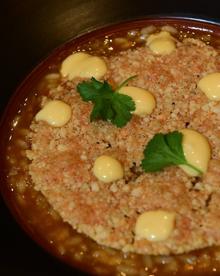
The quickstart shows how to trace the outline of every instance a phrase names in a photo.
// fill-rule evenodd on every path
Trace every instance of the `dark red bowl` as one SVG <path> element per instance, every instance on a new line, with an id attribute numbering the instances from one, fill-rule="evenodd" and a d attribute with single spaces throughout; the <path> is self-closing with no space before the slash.
<path id="1" fill-rule="evenodd" d="M 29 224 L 25 216 L 23 216 L 22 210 L 15 200 L 13 191 L 8 183 L 7 176 L 6 154 L 6 150 L 12 130 L 11 122 L 19 110 L 21 109 L 25 99 L 29 94 L 32 89 L 40 80 L 45 73 L 48 72 L 48 68 L 53 64 L 60 60 L 69 53 L 71 49 L 90 40 L 92 37 L 102 37 L 105 35 L 110 35 L 115 31 L 119 32 L 142 27 L 149 25 L 172 25 L 184 30 L 209 33 L 220 37 L 220 23 L 216 21 L 212 21 L 208 19 L 199 19 L 191 17 L 154 16 L 143 19 L 139 19 L 134 21 L 128 21 L 108 26 L 84 33 L 56 49 L 31 72 L 17 89 L 11 98 L 7 106 L 1 119 L 0 128 L 1 137 L 0 142 L 0 166 L 1 170 L 0 175 L 0 189 L 3 199 L 18 223 L 31 238 L 33 240 L 43 248 L 50 254 L 62 261 L 75 268 L 76 263 L 72 263 L 60 254 L 54 251 L 53 247 L 50 243 L 45 241 L 44 237 L 38 233 L 33 225 Z M 91 271 L 91 268 L 88 263 L 88 267 L 83 267 L 78 264 L 81 270 Z"/>

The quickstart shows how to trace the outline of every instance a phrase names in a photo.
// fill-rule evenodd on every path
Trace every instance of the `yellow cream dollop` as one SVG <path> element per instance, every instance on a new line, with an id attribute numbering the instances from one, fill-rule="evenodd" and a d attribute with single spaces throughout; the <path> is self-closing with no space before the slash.
<path id="1" fill-rule="evenodd" d="M 93 171 L 94 175 L 100 180 L 107 183 L 110 182 L 118 180 L 122 178 L 123 178 L 124 173 L 123 168 L 120 162 L 111 156 L 103 155 L 96 159 L 94 164 Z"/>
<path id="2" fill-rule="evenodd" d="M 67 104 L 59 100 L 53 100 L 49 102 L 36 114 L 35 118 L 37 122 L 38 121 L 44 121 L 48 123 L 50 125 L 54 127 L 59 127 L 63 126 L 70 120 L 71 116 L 71 107 Z"/>
<path id="3" fill-rule="evenodd" d="M 170 54 L 173 50 L 174 51 L 176 47 L 175 40 L 170 34 L 169 32 L 165 31 L 161 31 L 160 33 L 152 34 L 147 38 L 147 46 L 151 49 L 152 53 L 153 51 L 155 54 L 164 55 Z"/>
<path id="4" fill-rule="evenodd" d="M 135 233 L 137 238 L 142 239 L 146 239 L 153 242 L 157 242 L 166 240 L 170 235 L 172 232 L 174 228 L 175 218 L 175 213 L 162 210 L 156 210 L 154 211 L 149 211 L 145 212 L 139 216 L 136 222 L 135 229 Z"/>
<path id="5" fill-rule="evenodd" d="M 184 155 L 188 163 L 192 165 L 200 170 L 204 173 L 207 171 L 209 161 L 211 157 L 211 151 L 209 143 L 206 137 L 198 132 L 194 130 L 190 129 L 183 129 L 179 131 L 183 134 L 183 138 L 182 143 Z M 198 172 L 186 165 L 180 165 L 181 168 L 188 174 L 192 176 L 196 176 L 200 174 Z"/>
<path id="6" fill-rule="evenodd" d="M 220 73 L 216 72 L 217 73 L 212 73 L 205 76 L 198 82 L 198 86 L 202 92 L 204 92 L 209 99 L 215 101 L 219 101 L 220 99 Z"/>
<path id="7" fill-rule="evenodd" d="M 123 86 L 119 91 L 119 93 L 127 95 L 131 97 L 135 103 L 135 111 L 132 113 L 141 116 L 148 114 L 151 114 L 154 108 L 155 108 L 156 102 L 154 96 L 148 91 L 141 88 L 130 86 Z"/>
<path id="8" fill-rule="evenodd" d="M 103 76 L 104 76 L 107 70 L 106 64 L 104 60 L 102 58 L 84 53 L 80 52 L 72 54 L 65 59 L 62 63 L 60 71 L 62 75 L 62 76 L 67 77 L 71 80 L 76 77 L 89 78 L 93 77 L 97 79 L 99 79 Z"/>

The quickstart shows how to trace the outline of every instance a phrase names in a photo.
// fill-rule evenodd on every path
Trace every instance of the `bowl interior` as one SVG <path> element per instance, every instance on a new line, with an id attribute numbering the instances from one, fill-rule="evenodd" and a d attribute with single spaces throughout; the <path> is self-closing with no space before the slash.
<path id="1" fill-rule="evenodd" d="M 194 33 L 203 35 L 204 34 L 213 35 L 220 38 L 220 26 L 218 22 L 202 19 L 197 19 L 186 17 L 163 17 L 157 16 L 144 19 L 139 19 L 135 21 L 124 22 L 98 29 L 77 37 L 56 49 L 31 72 L 16 90 L 11 99 L 1 119 L 0 131 L 1 135 L 0 146 L 0 165 L 2 169 L 0 173 L 0 187 L 1 193 L 7 205 L 17 221 L 30 237 L 43 247 L 45 250 L 62 261 L 74 267 L 78 267 L 82 270 L 101 274 L 102 265 L 98 262 L 91 262 L 86 264 L 76 257 L 74 260 L 62 252 L 62 248 L 58 250 L 55 244 L 50 242 L 43 234 L 43 227 L 39 224 L 39 220 L 34 219 L 31 212 L 28 212 L 29 206 L 36 204 L 35 214 L 38 214 L 41 220 L 52 221 L 56 215 L 52 211 L 44 198 L 38 192 L 28 193 L 25 186 L 18 192 L 9 182 L 8 177 L 9 167 L 7 157 L 8 147 L 10 147 L 14 136 L 16 127 L 19 122 L 17 119 L 20 114 L 25 111 L 29 103 L 36 97 L 36 93 L 33 92 L 44 75 L 52 72 L 57 69 L 57 65 L 68 55 L 74 50 L 78 50 L 80 45 L 85 48 L 91 40 L 102 38 L 123 33 L 150 25 L 160 26 L 169 25 L 176 27 L 185 34 L 192 35 Z M 49 213 L 42 215 L 42 210 L 38 203 L 40 201 L 45 206 L 50 209 Z M 66 223 L 63 228 L 63 236 L 66 233 L 72 233 L 73 230 Z M 56 234 L 56 227 L 60 222 L 58 217 L 58 222 L 53 224 L 53 230 Z M 85 237 L 91 247 L 94 246 L 94 242 Z M 26 194 L 33 197 L 26 200 Z M 96 271 L 94 265 L 101 269 Z M 109 270 L 111 275 L 113 270 Z M 29 124 L 30 122 L 32 118 L 29 118 Z M 80 240 L 80 235 L 77 234 Z"/>

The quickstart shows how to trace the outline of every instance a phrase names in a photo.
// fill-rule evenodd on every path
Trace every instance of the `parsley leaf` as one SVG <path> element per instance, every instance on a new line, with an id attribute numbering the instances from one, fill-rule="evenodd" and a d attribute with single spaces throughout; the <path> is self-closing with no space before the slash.
<path id="1" fill-rule="evenodd" d="M 173 132 L 166 134 L 159 133 L 154 136 L 149 142 L 146 147 L 144 151 L 144 158 L 142 161 L 141 166 L 145 172 L 153 172 L 160 171 L 164 168 L 168 166 L 175 165 L 186 165 L 192 168 L 201 174 L 202 174 L 202 171 L 192 165 L 188 163 L 184 155 L 182 143 L 183 134 L 177 131 L 173 131 Z"/>
<path id="2" fill-rule="evenodd" d="M 122 127 L 126 125 L 128 121 L 130 121 L 132 116 L 131 112 L 135 110 L 135 104 L 131 97 L 119 93 L 112 88 L 107 81 L 101 82 L 92 77 L 90 81 L 83 81 L 77 85 L 77 90 L 83 100 L 87 102 L 90 101 L 94 104 L 93 109 L 90 115 L 90 121 L 95 121 L 93 120 L 101 119 L 105 121 L 109 121 L 118 127 Z M 128 80 L 134 77 L 131 77 L 120 85 L 126 85 Z"/>

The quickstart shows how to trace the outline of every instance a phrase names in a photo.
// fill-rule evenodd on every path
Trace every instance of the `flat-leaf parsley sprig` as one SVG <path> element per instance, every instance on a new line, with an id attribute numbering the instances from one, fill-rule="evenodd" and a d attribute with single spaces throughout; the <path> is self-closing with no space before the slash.
<path id="1" fill-rule="evenodd" d="M 142 167 L 145 172 L 153 172 L 160 171 L 164 168 L 168 166 L 175 165 L 186 165 L 198 172 L 200 174 L 202 174 L 202 171 L 194 166 L 188 163 L 184 155 L 182 144 L 183 134 L 177 131 L 173 131 L 173 132 L 166 134 L 159 133 L 154 136 L 149 142 L 146 147 L 144 151 L 144 158 L 141 164 Z"/>
<path id="2" fill-rule="evenodd" d="M 93 120 L 101 119 L 105 121 L 109 121 L 118 127 L 122 127 L 126 125 L 131 119 L 132 113 L 135 109 L 135 104 L 131 97 L 123 94 L 118 93 L 118 90 L 123 86 L 127 85 L 128 81 L 137 76 L 132 76 L 125 81 L 117 87 L 115 91 L 107 81 L 101 82 L 92 77 L 90 81 L 83 81 L 77 85 L 77 90 L 83 100 L 87 102 L 91 101 L 94 104 L 93 109 L 90 115 L 90 121 L 95 121 Z"/>

